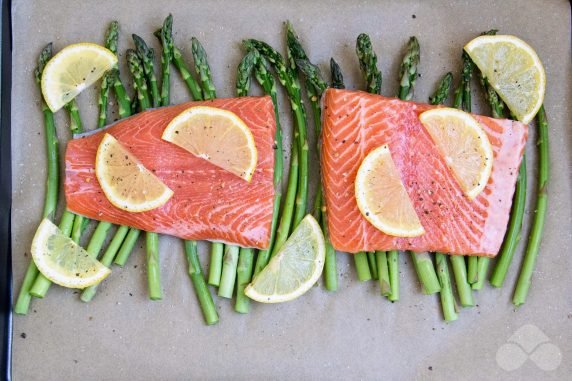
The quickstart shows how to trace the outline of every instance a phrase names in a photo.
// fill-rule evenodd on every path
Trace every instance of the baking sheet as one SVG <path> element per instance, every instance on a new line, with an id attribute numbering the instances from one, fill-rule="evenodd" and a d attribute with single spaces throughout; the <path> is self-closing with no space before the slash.
<path id="1" fill-rule="evenodd" d="M 29 315 L 14 317 L 13 375 L 15 380 L 120 379 L 154 380 L 205 379 L 547 379 L 569 379 L 572 372 L 572 281 L 571 188 L 572 117 L 568 110 L 572 100 L 570 33 L 570 4 L 566 1 L 264 1 L 256 0 L 192 2 L 176 1 L 81 1 L 13 1 L 14 35 L 12 109 L 13 205 L 12 214 L 14 283 L 18 290 L 29 259 L 30 243 L 41 216 L 45 176 L 44 141 L 38 91 L 32 77 L 38 52 L 50 40 L 57 50 L 70 43 L 82 41 L 102 42 L 109 21 L 117 19 L 121 28 L 120 52 L 131 46 L 130 33 L 137 33 L 158 49 L 153 33 L 170 11 L 174 16 L 174 38 L 186 58 L 190 59 L 190 36 L 198 36 L 207 51 L 219 97 L 234 96 L 235 69 L 243 53 L 239 41 L 254 36 L 283 50 L 285 37 L 282 22 L 291 19 L 311 59 L 327 71 L 329 58 L 333 55 L 342 67 L 349 88 L 363 87 L 354 51 L 355 39 L 360 32 L 370 33 L 384 75 L 383 94 L 396 94 L 398 66 L 408 37 L 415 34 L 421 43 L 422 61 L 414 99 L 425 102 L 445 71 L 459 72 L 462 45 L 481 32 L 493 28 L 526 39 L 540 55 L 547 72 L 546 108 L 550 122 L 551 174 L 549 208 L 541 251 L 527 303 L 517 310 L 510 302 L 517 270 L 522 254 L 522 241 L 504 288 L 496 290 L 487 285 L 476 296 L 477 307 L 461 311 L 459 320 L 449 325 L 442 321 L 438 297 L 422 295 L 409 259 L 401 255 L 401 301 L 393 304 L 379 296 L 376 282 L 359 283 L 348 255 L 339 254 L 340 289 L 336 294 L 326 292 L 320 284 L 296 301 L 281 305 L 254 304 L 250 315 L 234 314 L 231 301 L 216 298 L 221 323 L 212 327 L 205 326 L 188 277 L 181 241 L 161 236 L 161 265 L 164 301 L 152 302 L 147 299 L 144 251 L 141 245 L 124 269 L 115 268 L 92 302 L 84 305 L 74 291 L 53 286 L 45 300 L 34 300 Z M 88 128 L 95 127 L 97 104 L 95 90 L 80 95 L 80 111 Z M 190 97 L 176 72 L 173 76 L 173 103 L 182 102 Z M 67 121 L 62 111 L 57 116 L 59 139 L 68 139 Z M 529 168 L 535 168 L 534 132 L 527 151 Z M 282 103 L 283 128 L 290 130 L 289 109 Z M 523 231 L 528 232 L 533 211 L 529 201 Z M 475 95 L 475 109 L 488 112 L 479 96 Z M 515 370 L 504 370 L 519 365 L 527 351 L 531 357 Z M 200 255 L 205 268 L 208 262 L 204 245 Z"/>

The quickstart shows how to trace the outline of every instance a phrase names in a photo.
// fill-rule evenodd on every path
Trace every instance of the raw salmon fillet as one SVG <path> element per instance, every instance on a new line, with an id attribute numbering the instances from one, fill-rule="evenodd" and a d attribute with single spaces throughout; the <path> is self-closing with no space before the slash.
<path id="1" fill-rule="evenodd" d="M 66 153 L 65 190 L 67 207 L 73 212 L 95 219 L 192 240 L 210 240 L 263 249 L 268 248 L 269 242 L 275 190 L 273 186 L 275 117 L 271 97 L 244 97 L 233 99 L 220 99 L 202 102 L 192 102 L 147 111 L 118 122 L 103 131 L 72 140 L 68 143 Z M 188 107 L 200 105 L 218 107 L 233 112 L 241 118 L 252 131 L 258 152 L 258 161 L 255 173 L 250 183 L 206 161 L 171 143 L 161 140 L 162 133 L 172 119 Z M 173 197 L 162 207 L 146 212 L 132 213 L 116 208 L 106 199 L 95 175 L 95 157 L 100 142 L 105 132 L 113 136 L 139 159 L 145 167 L 153 171 L 174 193 Z"/>
<path id="2" fill-rule="evenodd" d="M 527 125 L 517 122 L 474 115 L 486 132 L 493 147 L 494 157 L 491 177 L 483 192 L 472 201 L 466 198 L 433 142 L 418 118 L 419 113 L 438 106 L 413 103 L 357 91 L 328 89 L 324 97 L 322 149 L 322 172 L 328 216 L 328 225 L 331 242 L 336 250 L 353 253 L 364 251 L 387 250 L 438 251 L 453 254 L 495 256 L 499 251 L 506 229 L 519 166 L 522 158 L 528 131 Z M 410 238 L 401 238 L 390 236 L 378 230 L 361 215 L 354 196 L 354 184 L 357 171 L 362 161 L 369 152 L 384 144 L 388 145 L 403 182 L 426 233 L 420 237 Z"/>

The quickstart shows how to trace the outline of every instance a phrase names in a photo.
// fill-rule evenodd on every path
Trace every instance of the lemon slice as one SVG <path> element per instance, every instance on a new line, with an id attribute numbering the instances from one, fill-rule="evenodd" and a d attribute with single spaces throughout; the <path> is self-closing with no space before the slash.
<path id="1" fill-rule="evenodd" d="M 324 236 L 318 223 L 311 215 L 307 215 L 300 223 L 277 253 L 266 266 L 245 289 L 245 294 L 252 299 L 264 303 L 276 303 L 290 301 L 302 295 L 314 285 L 321 275 L 325 259 L 325 249 Z"/>
<path id="2" fill-rule="evenodd" d="M 55 55 L 47 64 L 44 69 L 41 80 L 41 87 L 43 96 L 47 104 L 52 112 L 56 112 L 73 99 L 83 90 L 93 84 L 99 79 L 118 62 L 116 55 L 109 50 L 99 45 L 91 43 L 78 43 L 67 46 Z"/>
<path id="3" fill-rule="evenodd" d="M 65 235 L 49 219 L 44 219 L 39 226 L 33 239 L 31 251 L 34 262 L 39 270 L 46 278 L 55 283 L 68 288 L 85 288 L 97 284 L 110 274 L 110 270 L 94 258 L 85 250 Z"/>
<path id="4" fill-rule="evenodd" d="M 491 173 L 493 161 L 493 150 L 488 138 L 478 121 L 468 113 L 452 108 L 438 108 L 424 112 L 418 117 L 426 129 L 454 175 L 464 193 L 469 199 L 473 199 L 483 190 L 487 183 Z"/>
<path id="5" fill-rule="evenodd" d="M 106 197 L 116 207 L 129 212 L 142 212 L 157 208 L 165 204 L 173 196 L 173 191 L 165 185 L 162 181 L 146 168 L 124 147 L 111 135 L 106 133 L 100 144 L 96 155 L 95 172 L 98 180 Z"/>
<path id="6" fill-rule="evenodd" d="M 228 171 L 250 182 L 257 164 L 257 151 L 253 136 L 250 130 L 242 120 L 235 114 L 229 111 L 213 107 L 201 106 L 196 106 L 187 109 L 172 120 L 164 131 L 162 138 L 186 150 L 199 157 L 206 159 L 215 165 Z"/>
<path id="7" fill-rule="evenodd" d="M 399 237 L 414 237 L 422 235 L 425 231 L 416 213 L 391 156 L 388 145 L 383 145 L 370 152 L 364 159 L 357 172 L 355 183 L 355 194 L 358 207 L 363 216 L 375 227 L 386 234 Z"/>
<path id="8" fill-rule="evenodd" d="M 529 123 L 534 117 L 540 108 L 544 100 L 546 80 L 543 66 L 537 54 L 528 44 L 516 37 L 508 35 L 498 35 L 494 36 L 480 36 L 469 42 L 464 48 L 467 53 L 475 63 L 515 116 L 524 123 Z"/>

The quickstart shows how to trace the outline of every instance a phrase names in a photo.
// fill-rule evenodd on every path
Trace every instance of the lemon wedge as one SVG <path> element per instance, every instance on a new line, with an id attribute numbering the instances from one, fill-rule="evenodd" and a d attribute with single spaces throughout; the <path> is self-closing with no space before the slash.
<path id="1" fill-rule="evenodd" d="M 414 237 L 422 235 L 425 231 L 414 209 L 413 205 L 401 180 L 400 176 L 392 158 L 388 145 L 383 145 L 370 152 L 364 159 L 357 172 L 355 183 L 355 194 L 358 207 L 363 216 L 375 227 L 386 234 L 399 237 Z"/>
<path id="2" fill-rule="evenodd" d="M 165 204 L 173 196 L 173 191 L 169 188 L 156 176 L 139 162 L 136 157 L 124 147 L 111 135 L 106 133 L 100 144 L 96 155 L 95 172 L 98 180 L 106 197 L 116 207 L 129 212 L 142 212 L 157 208 Z"/>
<path id="3" fill-rule="evenodd" d="M 466 45 L 464 49 L 518 120 L 528 124 L 534 117 L 544 101 L 546 82 L 546 78 L 544 68 L 536 52 L 527 43 L 516 37 L 508 35 L 497 35 L 491 36 L 487 35 L 475 38 Z"/>
<path id="4" fill-rule="evenodd" d="M 49 219 L 44 219 L 39 226 L 33 239 L 31 251 L 34 262 L 39 270 L 46 278 L 55 283 L 65 287 L 82 289 L 97 284 L 110 274 L 110 270 L 94 258 L 85 250 L 65 235 Z"/>
<path id="5" fill-rule="evenodd" d="M 491 174 L 493 161 L 493 150 L 487 135 L 477 120 L 468 113 L 452 108 L 436 108 L 422 113 L 419 118 L 448 165 L 466 196 L 470 199 L 474 199 L 485 187 Z"/>
<path id="6" fill-rule="evenodd" d="M 297 298 L 309 290 L 319 278 L 323 269 L 325 258 L 325 243 L 322 231 L 318 223 L 311 215 L 307 215 L 296 228 L 291 235 L 268 264 L 253 280 L 245 289 L 245 294 L 252 299 L 264 303 L 276 303 L 289 301 Z"/>
<path id="7" fill-rule="evenodd" d="M 163 139 L 176 145 L 199 157 L 206 159 L 213 164 L 230 172 L 250 182 L 254 173 L 257 163 L 257 151 L 253 135 L 242 119 L 232 112 L 218 108 L 205 106 L 196 106 L 187 109 L 173 119 L 169 124 L 162 135 Z"/>
<path id="8" fill-rule="evenodd" d="M 94 83 L 99 79 L 118 62 L 116 55 L 106 48 L 96 44 L 90 43 L 79 43 L 68 45 L 49 60 L 42 73 L 41 84 L 42 93 L 46 103 L 52 112 L 56 112 L 73 99 L 82 91 Z"/>

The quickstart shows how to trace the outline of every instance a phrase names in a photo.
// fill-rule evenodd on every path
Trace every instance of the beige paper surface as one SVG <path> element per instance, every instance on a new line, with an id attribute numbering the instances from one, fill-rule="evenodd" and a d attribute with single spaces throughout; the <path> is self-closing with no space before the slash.
<path id="1" fill-rule="evenodd" d="M 423 296 L 408 257 L 401 255 L 401 300 L 393 305 L 380 295 L 376 282 L 358 283 L 351 258 L 339 254 L 340 289 L 336 294 L 327 293 L 320 284 L 300 299 L 283 305 L 254 304 L 250 315 L 234 314 L 232 301 L 216 298 L 221 323 L 212 327 L 205 326 L 187 273 L 181 241 L 161 236 L 161 264 L 164 301 L 152 303 L 147 297 L 144 251 L 141 241 L 124 269 L 115 268 L 90 304 L 82 303 L 73 291 L 53 286 L 45 300 L 34 300 L 28 316 L 14 316 L 13 374 L 15 380 L 102 380 L 123 379 L 148 380 L 215 379 L 449 379 L 564 380 L 572 374 L 572 319 L 571 156 L 572 96 L 570 36 L 570 4 L 566 1 L 259 1 L 70 1 L 13 1 L 14 48 L 12 129 L 13 133 L 13 258 L 15 290 L 19 288 L 29 257 L 30 242 L 41 217 L 45 176 L 45 150 L 38 91 L 32 77 L 38 53 L 45 44 L 53 40 L 55 51 L 72 42 L 87 41 L 102 43 L 108 23 L 116 18 L 121 28 L 120 53 L 131 47 L 130 33 L 137 33 L 159 50 L 153 33 L 168 13 L 174 14 L 174 39 L 189 62 L 191 36 L 198 36 L 207 51 L 219 97 L 234 97 L 235 69 L 243 53 L 239 41 L 251 37 L 262 39 L 283 51 L 285 37 L 283 21 L 291 19 L 311 59 L 327 71 L 331 55 L 341 64 L 348 88 L 363 88 L 354 51 L 355 39 L 360 32 L 370 33 L 384 76 L 383 93 L 390 96 L 397 92 L 399 63 L 409 36 L 417 35 L 423 54 L 414 100 L 425 102 L 443 74 L 449 70 L 458 76 L 462 46 L 481 32 L 492 28 L 523 38 L 537 50 L 547 71 L 546 108 L 550 122 L 551 176 L 549 190 L 549 210 L 539 258 L 527 303 L 517 310 L 510 302 L 516 276 L 534 207 L 529 201 L 525 216 L 524 235 L 504 288 L 497 290 L 487 285 L 476 296 L 477 307 L 461 311 L 459 320 L 449 325 L 442 321 L 438 296 Z M 95 88 L 79 96 L 82 117 L 88 129 L 95 128 L 97 105 Z M 189 99 L 188 91 L 173 67 L 173 104 Z M 533 128 L 528 148 L 530 197 L 534 193 L 535 137 Z M 59 138 L 64 142 L 69 136 L 65 113 L 57 113 Z M 287 137 L 291 128 L 287 103 L 281 105 L 283 125 Z M 475 110 L 487 113 L 479 92 L 474 91 Z M 201 254 L 203 267 L 208 267 L 207 246 L 203 244 Z M 123 80 L 130 78 L 123 68 Z M 318 168 L 313 156 L 313 172 Z"/>

